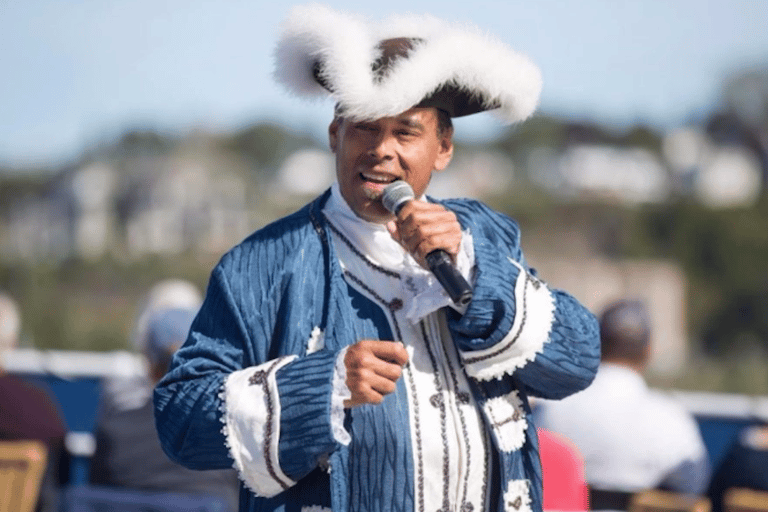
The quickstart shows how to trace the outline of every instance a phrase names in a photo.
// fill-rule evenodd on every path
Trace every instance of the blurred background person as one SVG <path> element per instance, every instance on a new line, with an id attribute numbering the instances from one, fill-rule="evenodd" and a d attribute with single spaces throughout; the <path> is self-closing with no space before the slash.
<path id="1" fill-rule="evenodd" d="M 768 492 L 768 424 L 764 423 L 745 428 L 738 437 L 715 470 L 712 477 L 707 494 L 712 504 L 712 512 L 720 512 L 724 509 L 723 499 L 729 489 L 742 488 Z"/>
<path id="2" fill-rule="evenodd" d="M 583 458 L 575 445 L 568 439 L 561 435 L 542 428 L 537 428 L 542 467 L 543 497 L 543 509 L 547 511 L 558 511 L 563 512 L 576 511 L 580 512 L 589 510 L 588 487 L 586 482 Z"/>
<path id="3" fill-rule="evenodd" d="M 64 456 L 64 438 L 66 429 L 59 405 L 47 390 L 6 372 L 3 363 L 6 353 L 17 348 L 21 330 L 21 316 L 16 301 L 4 293 L 0 293 L 0 440 L 38 440 L 47 446 L 47 468 L 44 476 L 36 510 L 46 512 L 57 510 L 61 479 L 61 469 Z"/>
<path id="4" fill-rule="evenodd" d="M 151 372 L 147 346 L 149 339 L 150 320 L 157 312 L 167 309 L 197 310 L 202 302 L 202 295 L 198 288 L 190 282 L 182 279 L 166 279 L 158 282 L 151 287 L 138 302 L 133 329 L 130 338 L 131 346 L 135 352 L 144 356 L 147 367 L 147 376 Z M 105 378 L 102 383 L 102 388 L 100 408 L 115 406 L 118 409 L 133 409 L 142 406 L 152 399 L 154 383 L 151 378 L 141 375 L 129 376 L 120 375 Z"/>
<path id="5" fill-rule="evenodd" d="M 153 385 L 165 374 L 173 354 L 184 342 L 201 301 L 199 290 L 189 283 L 175 280 L 158 283 L 146 296 L 137 320 L 133 343 L 147 359 L 147 374 L 145 378 L 113 379 L 106 383 L 99 407 L 96 429 L 96 447 L 90 469 L 90 483 L 96 485 L 143 490 L 218 496 L 225 500 L 231 510 L 237 510 L 238 486 L 235 470 L 209 471 L 194 471 L 175 464 L 162 451 L 155 428 L 152 398 Z"/>
<path id="6" fill-rule="evenodd" d="M 592 508 L 624 508 L 630 493 L 642 490 L 658 488 L 679 492 L 699 494 L 705 490 L 709 480 L 709 466 L 707 454 L 699 429 L 692 415 L 673 399 L 648 387 L 643 376 L 650 353 L 650 323 L 646 306 L 638 300 L 621 300 L 610 305 L 600 317 L 601 343 L 601 364 L 594 382 L 589 388 L 559 402 L 541 400 L 536 410 L 537 425 L 561 434 L 572 440 L 584 456 L 587 481 L 591 489 Z"/>

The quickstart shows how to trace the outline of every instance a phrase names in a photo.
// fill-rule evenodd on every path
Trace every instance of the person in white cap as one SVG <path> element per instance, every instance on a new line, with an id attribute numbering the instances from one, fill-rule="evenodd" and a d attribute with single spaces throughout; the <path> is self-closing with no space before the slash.
<path id="1" fill-rule="evenodd" d="M 150 293 L 140 323 L 143 340 L 135 340 L 140 343 L 148 364 L 148 374 L 145 379 L 133 379 L 133 389 L 124 389 L 122 396 L 102 395 L 95 428 L 95 450 L 90 462 L 89 480 L 92 485 L 152 492 L 166 492 L 216 499 L 223 511 L 235 511 L 238 503 L 238 486 L 235 474 L 231 469 L 203 472 L 190 470 L 171 461 L 162 451 L 155 431 L 151 388 L 166 372 L 172 355 L 184 341 L 197 309 L 196 305 L 165 306 L 169 303 L 185 304 L 183 298 L 195 295 L 170 295 L 158 284 L 152 291 L 164 291 L 159 295 Z M 154 300 L 161 297 L 166 300 Z"/>
<path id="2" fill-rule="evenodd" d="M 193 469 L 236 467 L 243 484 L 240 511 L 524 511 L 541 509 L 541 470 L 527 396 L 563 397 L 590 385 L 599 361 L 598 325 L 593 315 L 568 294 L 550 288 L 526 266 L 515 221 L 473 200 L 436 201 L 424 195 L 433 172 L 446 168 L 453 154 L 451 118 L 491 109 L 514 123 L 534 112 L 541 84 L 539 71 L 528 59 L 471 27 L 450 25 L 430 17 L 411 16 L 371 22 L 315 4 L 292 9 L 276 51 L 277 80 L 301 96 L 329 95 L 337 104 L 329 130 L 329 144 L 336 157 L 336 184 L 303 209 L 260 230 L 227 253 L 213 271 L 205 299 L 186 343 L 175 355 L 169 371 L 155 389 L 155 417 L 161 441 L 169 456 Z M 433 251 L 443 251 L 450 272 L 470 284 L 471 300 L 454 301 L 442 279 L 426 268 Z M 412 189 L 399 206 L 385 203 L 393 182 L 406 182 Z"/>

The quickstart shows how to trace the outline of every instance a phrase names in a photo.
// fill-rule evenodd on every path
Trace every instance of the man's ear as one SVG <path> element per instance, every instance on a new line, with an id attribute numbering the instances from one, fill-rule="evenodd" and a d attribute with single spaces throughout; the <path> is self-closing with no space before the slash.
<path id="1" fill-rule="evenodd" d="M 337 148 L 339 136 L 339 131 L 341 123 L 341 117 L 336 116 L 330 124 L 328 129 L 329 137 L 329 145 L 332 152 L 335 153 Z"/>
<path id="2" fill-rule="evenodd" d="M 439 172 L 445 169 L 451 161 L 454 150 L 453 140 L 452 142 L 453 128 L 444 131 L 440 136 L 440 143 L 434 167 L 434 170 Z"/>

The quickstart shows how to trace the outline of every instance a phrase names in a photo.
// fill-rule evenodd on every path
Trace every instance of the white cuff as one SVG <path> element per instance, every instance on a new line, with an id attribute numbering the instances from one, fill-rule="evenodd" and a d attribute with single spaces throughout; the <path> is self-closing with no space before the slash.
<path id="1" fill-rule="evenodd" d="M 501 341 L 488 349 L 473 351 L 461 351 L 461 357 L 467 374 L 479 380 L 490 380 L 507 374 L 511 375 L 515 370 L 524 366 L 543 350 L 544 344 L 548 341 L 554 318 L 555 300 L 545 284 L 531 275 L 517 262 L 510 258 L 510 262 L 519 268 L 520 272 L 515 283 L 515 317 L 511 329 Z"/>
<path id="2" fill-rule="evenodd" d="M 244 484 L 257 496 L 266 497 L 274 496 L 296 484 L 282 472 L 279 463 L 280 417 L 280 402 L 275 375 L 278 370 L 293 360 L 297 356 L 290 356 L 270 361 L 261 365 L 234 372 L 226 378 L 220 395 L 222 399 L 223 411 L 222 420 L 224 424 L 223 431 L 230 454 L 234 461 L 233 465 Z"/>

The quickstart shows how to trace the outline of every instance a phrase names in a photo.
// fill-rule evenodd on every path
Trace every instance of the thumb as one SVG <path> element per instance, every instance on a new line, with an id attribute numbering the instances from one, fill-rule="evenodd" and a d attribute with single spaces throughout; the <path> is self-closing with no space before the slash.
<path id="1" fill-rule="evenodd" d="M 386 227 L 393 239 L 399 243 L 400 242 L 400 238 L 398 228 L 396 222 L 393 220 L 386 223 Z"/>

